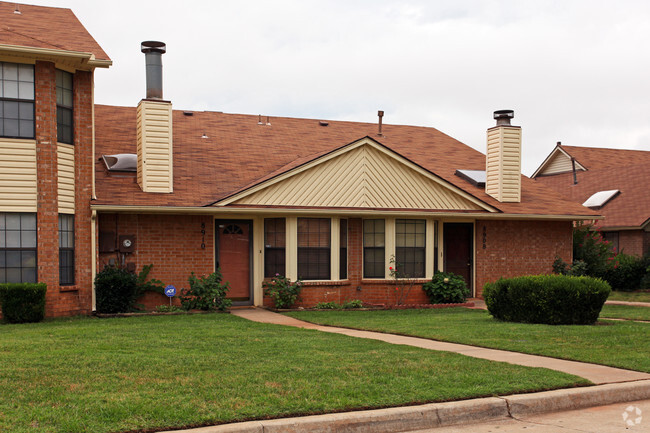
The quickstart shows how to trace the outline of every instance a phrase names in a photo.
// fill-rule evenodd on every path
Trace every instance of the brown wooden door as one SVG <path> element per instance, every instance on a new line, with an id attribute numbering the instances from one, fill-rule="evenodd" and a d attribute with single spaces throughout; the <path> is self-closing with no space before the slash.
<path id="1" fill-rule="evenodd" d="M 472 281 L 473 271 L 472 263 L 473 253 L 473 224 L 469 223 L 444 223 L 444 268 L 445 272 L 451 272 L 464 278 L 471 293 L 473 293 Z"/>
<path id="2" fill-rule="evenodd" d="M 251 291 L 251 264 L 252 260 L 251 249 L 251 221 L 231 221 L 217 220 L 216 225 L 217 240 L 216 245 L 216 266 L 221 270 L 223 281 L 229 283 L 229 290 L 227 298 L 235 303 L 252 304 Z"/>

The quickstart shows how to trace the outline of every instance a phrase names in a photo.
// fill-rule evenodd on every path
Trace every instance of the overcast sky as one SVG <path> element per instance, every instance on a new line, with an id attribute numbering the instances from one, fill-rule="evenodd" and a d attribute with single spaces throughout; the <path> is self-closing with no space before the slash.
<path id="1" fill-rule="evenodd" d="M 164 97 L 177 109 L 377 122 L 377 110 L 385 110 L 384 123 L 432 126 L 485 153 L 485 129 L 494 125 L 493 110 L 514 109 L 514 123 L 523 127 L 523 172 L 530 176 L 558 141 L 570 145 L 650 150 L 650 2 L 646 1 L 439 0 L 421 1 L 312 1 L 304 0 L 230 1 L 36 0 L 33 4 L 70 7 L 115 63 L 110 69 L 96 72 L 96 103 L 135 106 L 145 95 L 144 55 L 140 51 L 141 40 L 160 40 L 168 45 L 164 60 Z"/>

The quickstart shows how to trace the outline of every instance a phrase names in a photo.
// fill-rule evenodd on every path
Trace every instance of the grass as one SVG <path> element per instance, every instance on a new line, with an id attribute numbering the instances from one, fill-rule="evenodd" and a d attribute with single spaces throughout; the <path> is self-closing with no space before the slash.
<path id="1" fill-rule="evenodd" d="M 452 309 L 426 310 L 359 311 L 305 312 L 287 313 L 293 317 L 316 323 L 416 336 L 432 339 L 473 345 L 594 363 L 641 371 L 650 373 L 650 324 L 633 322 L 599 321 L 597 325 L 587 326 L 557 326 L 500 322 L 491 317 L 487 311 L 456 308 Z"/>
<path id="2" fill-rule="evenodd" d="M 589 383 L 583 379 L 550 370 L 528 368 L 445 353 L 288 327 L 255 323 L 225 314 L 156 316 L 126 318 L 57 320 L 36 324 L 0 326 L 0 431 L 17 433 L 150 431 L 257 419 L 414 404 L 573 386 Z"/>
<path id="3" fill-rule="evenodd" d="M 650 292 L 644 291 L 627 292 L 617 291 L 612 291 L 608 299 L 609 300 L 617 301 L 640 302 L 650 302 Z"/>
<path id="4" fill-rule="evenodd" d="M 635 320 L 650 321 L 650 307 L 642 307 L 623 305 L 605 305 L 601 312 L 600 317 L 607 318 L 617 318 Z"/>

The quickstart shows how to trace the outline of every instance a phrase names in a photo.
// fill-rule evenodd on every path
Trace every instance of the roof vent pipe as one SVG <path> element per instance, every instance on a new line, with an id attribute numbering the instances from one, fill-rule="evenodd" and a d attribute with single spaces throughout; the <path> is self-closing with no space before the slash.
<path id="1" fill-rule="evenodd" d="M 141 43 L 141 51 L 145 53 L 146 69 L 146 99 L 163 99 L 162 80 L 162 56 L 166 51 L 166 43 L 155 41 L 145 41 Z"/>
<path id="2" fill-rule="evenodd" d="M 378 111 L 378 135 L 381 136 L 382 136 L 382 120 L 384 115 L 384 111 L 380 111 L 382 110 Z"/>
<path id="3" fill-rule="evenodd" d="M 497 121 L 496 125 L 499 126 L 506 125 L 510 125 L 510 119 L 514 118 L 514 111 L 512 110 L 498 110 L 494 112 L 494 117 Z"/>

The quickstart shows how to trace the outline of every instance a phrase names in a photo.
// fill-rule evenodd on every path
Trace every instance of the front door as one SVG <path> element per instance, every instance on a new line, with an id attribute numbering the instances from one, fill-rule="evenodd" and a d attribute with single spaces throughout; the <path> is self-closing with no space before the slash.
<path id="1" fill-rule="evenodd" d="M 252 305 L 252 244 L 251 240 L 252 228 L 252 222 L 243 220 L 218 220 L 215 222 L 216 228 L 216 249 L 215 253 L 216 261 L 216 268 L 220 269 L 224 282 L 230 283 L 227 298 L 232 300 L 234 305 Z"/>
<path id="2" fill-rule="evenodd" d="M 472 282 L 473 270 L 472 264 L 473 252 L 473 224 L 469 223 L 444 223 L 444 271 L 453 273 L 462 276 L 465 280 L 470 291 L 473 295 L 473 286 Z"/>

